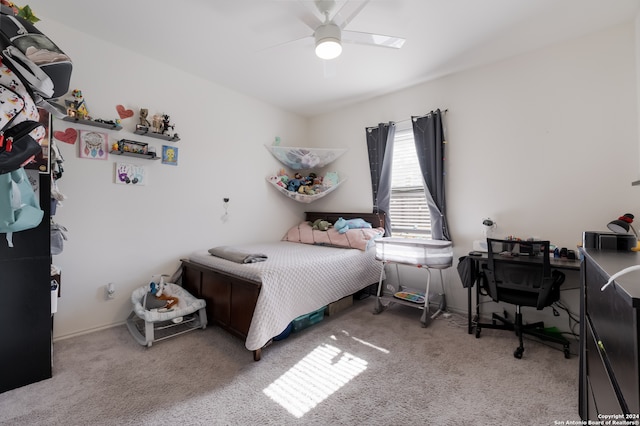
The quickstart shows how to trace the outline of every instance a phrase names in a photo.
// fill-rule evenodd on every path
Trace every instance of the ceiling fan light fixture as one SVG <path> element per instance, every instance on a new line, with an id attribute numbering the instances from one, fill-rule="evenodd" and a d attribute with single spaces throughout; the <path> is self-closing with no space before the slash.
<path id="1" fill-rule="evenodd" d="M 333 59 L 339 56 L 342 52 L 341 39 L 341 32 L 339 27 L 332 23 L 328 23 L 322 25 L 317 28 L 314 34 L 316 43 L 315 52 L 319 58 L 327 60 Z"/>

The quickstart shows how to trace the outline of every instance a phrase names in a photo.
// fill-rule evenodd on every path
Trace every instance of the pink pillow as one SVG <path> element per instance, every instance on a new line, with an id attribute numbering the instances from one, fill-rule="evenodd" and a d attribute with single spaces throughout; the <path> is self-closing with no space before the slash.
<path id="1" fill-rule="evenodd" d="M 326 231 L 314 230 L 310 224 L 305 221 L 289 229 L 282 239 L 282 241 L 296 242 L 305 244 L 331 246 L 345 248 L 354 248 L 364 251 L 374 244 L 374 239 L 381 238 L 384 234 L 384 228 L 373 228 L 351 229 L 341 235 L 335 228 L 330 228 Z"/>

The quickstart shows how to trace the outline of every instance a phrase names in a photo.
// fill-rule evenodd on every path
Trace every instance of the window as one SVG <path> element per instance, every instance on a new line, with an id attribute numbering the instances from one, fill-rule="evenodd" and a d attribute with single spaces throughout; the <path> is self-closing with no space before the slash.
<path id="1" fill-rule="evenodd" d="M 414 238 L 431 238 L 431 224 L 429 211 L 426 200 L 421 170 L 418 162 L 412 129 L 402 130 L 398 129 L 395 134 L 392 170 L 391 195 L 389 213 L 392 235 L 397 237 Z"/>

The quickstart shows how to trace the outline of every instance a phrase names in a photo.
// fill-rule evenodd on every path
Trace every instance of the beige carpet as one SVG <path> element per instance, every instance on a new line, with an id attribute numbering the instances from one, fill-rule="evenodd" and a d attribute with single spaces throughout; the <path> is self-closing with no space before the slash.
<path id="1" fill-rule="evenodd" d="M 124 326 L 56 342 L 54 346 L 54 375 L 51 379 L 0 394 L 0 425 L 285 425 L 307 424 L 324 425 L 553 425 L 555 421 L 578 420 L 578 356 L 566 360 L 560 351 L 530 340 L 526 341 L 523 360 L 515 359 L 512 354 L 517 342 L 513 333 L 484 329 L 480 339 L 466 333 L 466 318 L 455 314 L 449 319 L 439 317 L 427 328 L 420 327 L 418 310 L 396 305 L 379 315 L 372 315 L 374 299 L 370 298 L 354 303 L 353 307 L 265 349 L 261 361 L 255 362 L 240 340 L 213 326 L 158 343 L 149 348 L 137 345 Z M 577 342 L 571 349 L 577 353 Z"/>

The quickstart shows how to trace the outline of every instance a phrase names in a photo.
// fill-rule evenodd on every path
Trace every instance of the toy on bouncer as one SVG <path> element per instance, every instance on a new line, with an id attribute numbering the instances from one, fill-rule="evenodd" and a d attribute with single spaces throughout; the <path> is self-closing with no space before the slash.
<path id="1" fill-rule="evenodd" d="M 172 309 L 178 305 L 179 299 L 168 294 L 169 292 L 164 281 L 165 275 L 161 275 L 158 284 L 153 279 L 149 285 L 149 291 L 147 295 L 145 295 L 144 305 L 145 309 L 157 309 L 160 311 L 167 311 Z"/>
<path id="2" fill-rule="evenodd" d="M 166 275 L 154 275 L 150 283 L 139 287 L 132 292 L 131 299 L 133 309 L 126 322 L 129 330 L 136 341 L 142 345 L 150 347 L 153 342 L 180 335 L 185 332 L 200 328 L 204 329 L 207 325 L 206 310 L 206 302 L 193 296 L 182 287 L 171 282 L 165 282 Z M 168 280 L 173 281 L 179 278 L 178 271 Z"/>
<path id="3" fill-rule="evenodd" d="M 371 223 L 367 222 L 361 218 L 357 218 L 346 220 L 341 217 L 334 223 L 334 228 L 341 234 L 346 233 L 348 229 L 353 229 L 372 228 Z"/>

